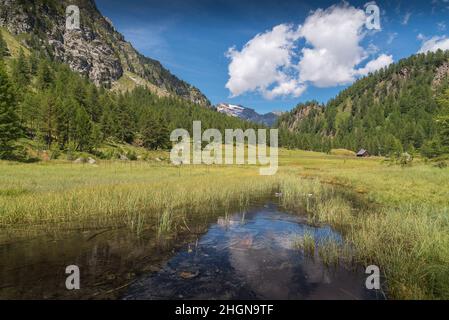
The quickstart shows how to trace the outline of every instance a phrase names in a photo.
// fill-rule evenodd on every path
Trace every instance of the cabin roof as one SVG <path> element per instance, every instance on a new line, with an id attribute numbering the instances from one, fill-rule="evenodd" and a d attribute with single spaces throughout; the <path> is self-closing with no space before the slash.
<path id="1" fill-rule="evenodd" d="M 359 155 L 363 155 L 367 153 L 367 150 L 363 149 L 362 149 L 356 154 Z"/>

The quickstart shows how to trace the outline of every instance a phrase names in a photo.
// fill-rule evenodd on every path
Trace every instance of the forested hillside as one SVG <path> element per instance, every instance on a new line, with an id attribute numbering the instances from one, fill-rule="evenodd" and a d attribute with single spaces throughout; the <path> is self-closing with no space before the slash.
<path id="1" fill-rule="evenodd" d="M 112 91 L 96 86 L 88 79 L 71 70 L 66 64 L 52 61 L 44 54 L 22 47 L 9 33 L 4 34 L 9 37 L 7 41 L 0 35 L 0 113 L 1 159 L 26 159 L 27 155 L 22 151 L 14 147 L 19 137 L 28 139 L 36 143 L 43 150 L 54 150 L 64 152 L 98 152 L 98 148 L 105 142 L 125 143 L 149 149 L 166 149 L 170 147 L 169 137 L 172 129 L 179 128 L 191 129 L 193 120 L 201 120 L 204 128 L 242 128 L 256 126 L 239 119 L 233 118 L 177 97 L 160 97 L 144 86 L 135 88 L 128 92 Z"/>
<path id="2" fill-rule="evenodd" d="M 314 101 L 298 105 L 293 111 L 282 116 L 278 124 L 283 130 L 282 138 L 285 145 L 306 149 L 327 151 L 333 148 L 344 148 L 354 150 L 364 148 L 374 155 L 387 155 L 392 153 L 421 151 L 424 155 L 432 157 L 448 151 L 447 135 L 448 131 L 449 99 L 448 85 L 449 63 L 449 52 L 440 51 L 433 53 L 415 55 L 359 80 L 325 105 L 320 105 Z"/>
<path id="3" fill-rule="evenodd" d="M 155 93 L 161 96 L 173 95 L 204 106 L 210 106 L 209 100 L 196 88 L 173 75 L 157 61 L 142 55 L 115 28 L 112 22 L 101 14 L 96 5 L 94 0 L 36 0 L 32 1 L 24 0 L 0 0 L 0 26 L 7 30 L 29 48 L 40 52 L 52 60 L 65 63 L 74 71 L 87 77 L 98 86 L 112 87 L 121 91 L 138 86 L 142 82 Z M 75 5 L 79 8 L 80 28 L 70 29 L 66 27 L 66 8 Z"/>

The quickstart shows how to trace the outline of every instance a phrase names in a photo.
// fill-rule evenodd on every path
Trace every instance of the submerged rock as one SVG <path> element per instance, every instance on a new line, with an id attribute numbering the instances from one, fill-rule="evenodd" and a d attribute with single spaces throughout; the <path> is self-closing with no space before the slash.
<path id="1" fill-rule="evenodd" d="M 182 271 L 184 272 L 180 272 L 179 275 L 182 278 L 188 280 L 186 279 L 191 279 L 197 277 L 199 275 L 199 271 L 192 272 L 186 271 Z"/>

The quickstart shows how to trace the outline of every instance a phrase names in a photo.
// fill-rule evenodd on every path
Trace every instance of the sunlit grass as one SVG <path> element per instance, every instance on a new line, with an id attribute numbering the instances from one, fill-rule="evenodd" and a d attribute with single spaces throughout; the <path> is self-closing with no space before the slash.
<path id="1" fill-rule="evenodd" d="M 324 156 L 315 160 L 315 164 L 309 162 L 313 154 L 307 154 L 302 158 L 298 158 L 298 163 L 305 161 L 310 168 L 304 170 L 285 168 L 290 174 L 281 182 L 282 204 L 293 211 L 307 210 L 313 222 L 325 223 L 333 226 L 343 234 L 346 240 L 346 245 L 340 246 L 334 241 L 318 244 L 319 256 L 325 264 L 333 265 L 347 255 L 349 247 L 355 261 L 364 265 L 377 264 L 386 276 L 386 288 L 390 297 L 406 299 L 449 298 L 449 212 L 447 199 L 448 185 L 441 182 L 448 177 L 448 171 L 429 167 L 419 164 L 412 168 L 386 167 L 377 159 L 357 160 L 351 164 L 337 164 L 341 160 Z M 326 161 L 337 162 L 333 169 L 327 167 Z M 292 177 L 296 171 L 296 179 Z"/>
<path id="2" fill-rule="evenodd" d="M 177 168 L 168 164 L 149 164 L 142 162 L 114 163 L 104 162 L 96 166 L 65 163 L 52 163 L 27 165 L 1 163 L 2 174 L 0 178 L 0 225 L 33 225 L 66 222 L 80 222 L 96 220 L 106 224 L 110 221 L 124 223 L 135 227 L 136 221 L 146 215 L 158 218 L 164 211 L 173 210 L 177 216 L 210 211 L 218 207 L 236 206 L 243 207 L 247 205 L 250 198 L 269 193 L 277 187 L 276 178 L 267 178 L 259 176 L 256 168 L 234 167 L 189 167 Z"/>
<path id="3" fill-rule="evenodd" d="M 338 266 L 340 262 L 341 256 L 341 247 L 336 241 L 330 240 L 324 240 L 319 244 L 318 249 L 318 254 L 325 266 Z"/>

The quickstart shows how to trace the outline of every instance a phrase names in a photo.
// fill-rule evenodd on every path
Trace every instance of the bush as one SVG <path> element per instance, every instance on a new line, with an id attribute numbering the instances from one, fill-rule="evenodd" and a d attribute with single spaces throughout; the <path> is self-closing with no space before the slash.
<path id="1" fill-rule="evenodd" d="M 424 157 L 429 158 L 435 158 L 439 156 L 443 153 L 441 144 L 440 143 L 437 139 L 434 139 L 430 141 L 426 141 L 422 146 L 420 150 L 421 153 Z"/>
<path id="2" fill-rule="evenodd" d="M 16 161 L 26 163 L 31 163 L 38 162 L 41 160 L 40 159 L 29 154 L 26 148 L 20 145 L 19 145 L 15 147 L 14 151 L 10 154 L 8 158 L 4 159 L 7 160 Z"/>
<path id="3" fill-rule="evenodd" d="M 128 151 L 127 154 L 128 159 L 132 161 L 136 161 L 138 159 L 137 155 L 135 151 L 131 150 L 132 151 Z"/>
<path id="4" fill-rule="evenodd" d="M 60 149 L 58 148 L 60 147 L 51 147 L 50 152 L 50 160 L 54 160 L 58 159 L 61 155 L 62 153 Z"/>
<path id="5" fill-rule="evenodd" d="M 403 153 L 399 155 L 393 155 L 393 154 L 389 157 L 383 160 L 382 163 L 389 165 L 400 165 L 403 167 L 412 165 L 414 159 L 413 156 L 408 153 Z"/>
<path id="6" fill-rule="evenodd" d="M 118 159 L 120 158 L 120 152 L 115 149 L 111 148 L 108 148 L 104 150 L 99 150 L 95 155 L 99 158 L 103 160 L 107 160 Z"/>

